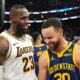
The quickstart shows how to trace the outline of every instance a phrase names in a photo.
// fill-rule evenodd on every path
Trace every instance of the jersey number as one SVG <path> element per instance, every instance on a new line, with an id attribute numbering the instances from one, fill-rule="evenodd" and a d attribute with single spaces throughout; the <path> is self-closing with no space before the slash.
<path id="1" fill-rule="evenodd" d="M 34 67 L 33 57 L 31 56 L 27 57 L 24 57 L 23 60 L 24 65 L 25 63 L 23 70 L 23 72 L 26 72 L 32 70 Z M 32 65 L 28 66 L 29 62 L 31 64 Z"/>
<path id="2" fill-rule="evenodd" d="M 65 79 L 70 80 L 71 80 L 70 77 L 69 73 L 64 73 L 60 74 L 62 73 L 58 73 L 54 75 L 54 79 L 55 78 L 58 80 L 67 80 Z"/>

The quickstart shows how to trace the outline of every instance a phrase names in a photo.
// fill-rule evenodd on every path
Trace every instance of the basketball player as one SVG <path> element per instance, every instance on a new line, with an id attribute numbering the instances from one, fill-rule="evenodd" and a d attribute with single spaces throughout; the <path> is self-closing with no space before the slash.
<path id="1" fill-rule="evenodd" d="M 41 55 L 39 59 L 39 80 L 46 80 L 46 76 L 48 70 L 49 73 L 49 79 L 52 80 L 79 80 L 80 78 L 79 68 L 80 64 L 80 46 L 71 42 L 69 42 L 64 38 L 63 33 L 62 25 L 61 21 L 57 18 L 49 18 L 47 21 L 42 24 L 42 28 L 41 31 L 44 39 L 49 48 L 49 55 L 48 53 L 44 54 Z"/>
<path id="2" fill-rule="evenodd" d="M 27 9 L 22 5 L 14 5 L 10 10 L 10 18 L 11 24 L 9 30 L 6 30 L 1 33 L 0 40 L 0 80 L 37 80 L 35 73 L 34 65 L 33 56 L 33 45 L 31 39 L 31 37 L 27 34 L 28 30 L 29 22 L 29 13 Z"/>
<path id="3" fill-rule="evenodd" d="M 48 52 L 45 50 L 47 50 L 47 46 L 44 44 L 42 44 L 42 37 L 40 33 L 38 32 L 33 32 L 31 35 L 33 39 L 34 47 L 34 59 L 36 67 L 35 68 L 35 72 L 38 77 L 39 68 L 38 70 L 38 62 L 39 58 L 44 51 Z"/>

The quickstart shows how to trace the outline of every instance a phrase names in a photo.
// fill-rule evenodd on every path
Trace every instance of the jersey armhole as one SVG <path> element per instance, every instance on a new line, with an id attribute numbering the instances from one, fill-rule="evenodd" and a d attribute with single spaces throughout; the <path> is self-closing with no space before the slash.
<path id="1" fill-rule="evenodd" d="M 48 70 L 50 65 L 50 60 L 48 50 L 46 50 L 46 55 L 48 63 Z"/>
<path id="2" fill-rule="evenodd" d="M 73 56 L 72 54 L 73 61 L 76 67 L 79 68 L 79 67 L 76 61 L 76 48 L 77 44 L 76 43 L 73 49 Z"/>
<path id="3" fill-rule="evenodd" d="M 10 42 L 8 40 L 9 46 L 9 47 L 5 60 L 6 60 L 10 57 L 12 49 Z"/>

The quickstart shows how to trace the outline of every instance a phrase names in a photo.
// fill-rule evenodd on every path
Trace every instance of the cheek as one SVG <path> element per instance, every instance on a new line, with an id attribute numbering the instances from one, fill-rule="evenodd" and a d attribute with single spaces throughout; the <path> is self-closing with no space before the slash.
<path id="1" fill-rule="evenodd" d="M 55 38 L 51 39 L 52 42 L 55 42 L 59 39 L 57 37 L 53 37 Z"/>
<path id="2" fill-rule="evenodd" d="M 24 21 L 20 21 L 20 24 L 24 25 Z"/>

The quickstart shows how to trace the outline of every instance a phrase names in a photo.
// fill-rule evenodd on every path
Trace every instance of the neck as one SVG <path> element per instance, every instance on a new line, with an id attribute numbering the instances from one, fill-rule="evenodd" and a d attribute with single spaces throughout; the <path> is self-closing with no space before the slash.
<path id="1" fill-rule="evenodd" d="M 9 28 L 8 33 L 17 38 L 23 37 L 21 36 L 20 36 L 16 33 L 12 27 L 10 27 L 10 30 Z"/>
<path id="2" fill-rule="evenodd" d="M 59 48 L 58 46 L 57 50 L 54 51 L 58 52 L 62 52 L 68 45 L 68 41 L 63 38 L 60 43 Z"/>

